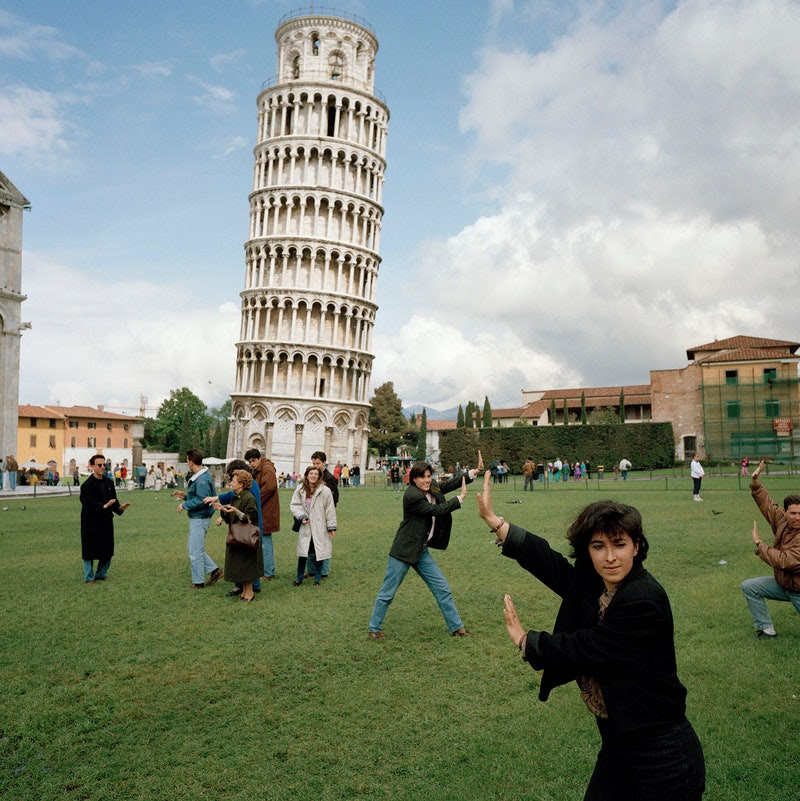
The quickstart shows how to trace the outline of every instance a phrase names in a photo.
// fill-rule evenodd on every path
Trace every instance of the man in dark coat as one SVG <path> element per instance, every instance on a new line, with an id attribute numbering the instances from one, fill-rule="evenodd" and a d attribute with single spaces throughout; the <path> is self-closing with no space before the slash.
<path id="1" fill-rule="evenodd" d="M 84 580 L 88 583 L 107 580 L 107 574 L 114 551 L 113 514 L 121 515 L 129 507 L 130 503 L 120 504 L 117 498 L 113 481 L 105 476 L 106 464 L 104 456 L 97 454 L 90 458 L 89 463 L 92 473 L 81 486 L 80 493 L 81 507 L 81 534 L 82 556 L 84 563 Z M 94 559 L 98 561 L 96 573 L 93 566 Z"/>
<path id="2" fill-rule="evenodd" d="M 314 467 L 318 468 L 322 480 L 330 490 L 333 497 L 334 507 L 338 504 L 339 496 L 339 483 L 337 479 L 327 468 L 327 457 L 325 452 L 321 451 L 315 451 L 311 457 L 311 461 Z M 321 565 L 321 574 L 322 578 L 327 578 L 329 574 L 329 569 L 330 559 L 323 559 Z"/>
<path id="3" fill-rule="evenodd" d="M 275 561 L 272 534 L 280 530 L 280 506 L 276 471 L 274 463 L 265 456 L 262 457 L 258 449 L 252 448 L 245 453 L 245 460 L 249 463 L 254 479 L 254 484 L 251 488 L 260 505 L 262 520 L 262 548 L 264 567 L 264 578 L 268 581 L 273 580 L 275 575 Z"/>

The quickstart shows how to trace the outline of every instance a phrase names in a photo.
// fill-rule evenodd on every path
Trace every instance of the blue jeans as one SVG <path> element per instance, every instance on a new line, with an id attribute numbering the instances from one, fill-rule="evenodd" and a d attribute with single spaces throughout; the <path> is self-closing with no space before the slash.
<path id="1" fill-rule="evenodd" d="M 788 601 L 792 603 L 796 611 L 800 613 L 800 592 L 792 592 L 784 590 L 772 576 L 748 579 L 741 583 L 741 588 L 747 602 L 756 630 L 763 630 L 773 628 L 772 620 L 765 603 L 765 599 L 784 601 Z"/>
<path id="2" fill-rule="evenodd" d="M 275 575 L 275 570 L 274 549 L 273 545 L 272 534 L 262 534 L 261 538 L 264 568 L 264 576 L 271 577 Z"/>
<path id="3" fill-rule="evenodd" d="M 211 521 L 210 517 L 189 518 L 188 552 L 191 566 L 192 584 L 204 584 L 205 576 L 217 569 L 217 565 L 205 551 L 205 539 Z"/>
<path id="4" fill-rule="evenodd" d="M 106 580 L 111 561 L 111 557 L 107 560 L 98 560 L 97 571 L 95 572 L 93 568 L 93 560 L 83 560 L 84 570 L 84 582 L 90 582 L 96 580 Z"/>
<path id="5" fill-rule="evenodd" d="M 597 720 L 603 743 L 583 801 L 696 801 L 700 801 L 705 787 L 705 764 L 701 745 L 689 721 L 685 719 L 679 723 L 662 725 L 655 730 L 618 735 L 610 733 L 608 721 Z"/>
<path id="6" fill-rule="evenodd" d="M 17 471 L 9 471 L 8 476 L 9 474 L 9 485 L 11 490 L 15 490 L 17 485 Z"/>
<path id="7" fill-rule="evenodd" d="M 389 556 L 386 574 L 383 584 L 376 598 L 369 624 L 369 631 L 380 631 L 389 606 L 410 568 L 414 569 L 426 584 L 433 595 L 444 617 L 447 626 L 451 633 L 463 627 L 463 623 L 456 609 L 450 587 L 444 575 L 426 547 L 416 564 L 410 564 Z"/>

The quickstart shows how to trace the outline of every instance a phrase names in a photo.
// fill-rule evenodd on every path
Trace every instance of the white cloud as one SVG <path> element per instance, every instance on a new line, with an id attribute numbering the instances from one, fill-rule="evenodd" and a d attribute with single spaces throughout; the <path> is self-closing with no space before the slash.
<path id="1" fill-rule="evenodd" d="M 176 61 L 175 59 L 169 59 L 156 62 L 145 62 L 133 66 L 134 70 L 144 77 L 153 79 L 170 77 L 172 75 Z"/>
<path id="2" fill-rule="evenodd" d="M 456 326 L 438 321 L 436 311 L 432 309 L 418 312 L 392 336 L 376 336 L 373 345 L 377 355 L 372 390 L 386 381 L 392 380 L 405 405 L 424 403 L 439 408 L 448 408 L 471 399 L 481 402 L 486 394 L 494 407 L 519 404 L 521 390 L 540 386 L 573 385 L 578 377 L 571 371 L 566 371 L 549 356 L 520 338 L 499 318 L 495 327 L 478 335 L 466 334 Z"/>
<path id="3" fill-rule="evenodd" d="M 9 12 L 0 9 L 0 56 L 30 61 L 42 56 L 54 60 L 63 60 L 84 56 L 81 50 L 61 40 L 60 33 L 56 28 L 31 24 Z"/>
<path id="4" fill-rule="evenodd" d="M 0 153 L 7 155 L 34 155 L 40 158 L 55 151 L 63 151 L 67 145 L 68 134 L 71 127 L 67 120 L 65 110 L 70 101 L 67 97 L 48 91 L 21 85 L 14 86 L 0 86 Z"/>
<path id="5" fill-rule="evenodd" d="M 198 86 L 203 90 L 203 94 L 197 94 L 192 96 L 192 100 L 198 105 L 216 112 L 229 110 L 232 106 L 235 98 L 235 93 L 225 87 L 208 83 L 194 76 L 189 76 L 188 80 Z"/>
<path id="6" fill-rule="evenodd" d="M 243 62 L 247 54 L 244 49 L 238 49 L 230 52 L 216 54 L 210 58 L 209 63 L 217 72 L 222 72 L 231 66 L 238 66 Z"/>
<path id="7" fill-rule="evenodd" d="M 148 395 L 150 406 L 156 406 L 175 388 L 187 386 L 211 407 L 221 405 L 232 391 L 235 366 L 235 346 L 240 316 L 236 304 L 198 296 L 189 285 L 173 284 L 168 277 L 160 283 L 132 280 L 106 280 L 102 274 L 93 274 L 36 253 L 24 253 L 23 291 L 29 297 L 22 307 L 22 318 L 32 322 L 32 328 L 23 334 L 21 349 L 20 402 L 42 405 L 46 403 L 137 406 L 140 394 Z"/>
<path id="8" fill-rule="evenodd" d="M 225 158 L 235 153 L 248 147 L 249 143 L 249 140 L 241 136 L 230 137 L 225 144 L 222 152 L 219 158 Z"/>
<path id="9" fill-rule="evenodd" d="M 495 374 L 518 368 L 531 388 L 647 382 L 649 369 L 683 366 L 687 347 L 718 337 L 740 334 L 796 338 L 796 316 L 787 300 L 800 290 L 798 219 L 800 207 L 795 178 L 800 168 L 800 53 L 794 44 L 800 36 L 800 6 L 788 0 L 687 0 L 661 19 L 661 3 L 629 3 L 611 16 L 605 3 L 586 3 L 568 31 L 542 51 L 487 46 L 465 84 L 467 97 L 460 119 L 463 130 L 475 137 L 471 160 L 489 195 L 503 198 L 498 211 L 477 220 L 454 237 L 428 247 L 420 262 L 428 299 L 415 309 L 423 319 L 447 320 L 449 336 L 437 342 L 437 353 L 448 353 L 439 383 L 449 386 L 478 381 L 485 364 L 474 353 L 476 334 L 505 337 L 491 364 Z M 407 383 L 395 380 L 402 398 L 416 393 L 423 380 L 398 362 Z M 464 389 L 462 399 L 485 394 Z"/>

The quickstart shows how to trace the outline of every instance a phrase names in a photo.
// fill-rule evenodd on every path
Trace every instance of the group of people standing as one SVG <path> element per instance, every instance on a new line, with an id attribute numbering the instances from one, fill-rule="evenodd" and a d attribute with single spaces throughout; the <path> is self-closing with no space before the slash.
<path id="1" fill-rule="evenodd" d="M 538 698 L 545 702 L 556 687 L 574 681 L 599 731 L 601 746 L 584 800 L 625 799 L 632 801 L 698 801 L 705 790 L 704 756 L 699 740 L 685 714 L 686 690 L 677 676 L 672 610 L 664 588 L 643 566 L 649 548 L 641 515 L 635 507 L 609 500 L 594 501 L 581 510 L 569 527 L 570 559 L 552 548 L 547 540 L 508 521 L 493 510 L 491 470 L 483 473 L 483 491 L 477 495 L 478 512 L 501 551 L 561 598 L 552 633 L 541 627 L 523 627 L 512 598 L 506 594 L 503 613 L 508 637 L 523 661 L 542 674 Z M 191 449 L 187 455 L 191 476 L 186 493 L 176 492 L 190 520 L 189 550 L 194 588 L 209 586 L 221 578 L 224 572 L 204 552 L 205 534 L 214 508 L 222 514 L 221 522 L 243 521 L 260 525 L 262 548 L 247 554 L 227 547 L 224 576 L 238 585 L 229 593 L 250 602 L 261 574 L 274 577 L 274 555 L 263 544 L 279 527 L 279 506 L 274 464 L 254 449 L 228 465 L 230 492 L 217 496 L 201 453 Z M 460 470 L 439 485 L 430 464 L 419 462 L 411 466 L 403 501 L 403 516 L 389 552 L 386 574 L 374 602 L 368 628 L 369 640 L 384 640 L 383 625 L 389 607 L 410 568 L 420 576 L 434 596 L 452 637 L 471 636 L 458 613 L 450 585 L 429 550 L 448 548 L 452 530 L 452 516 L 467 500 L 467 488 L 484 470 L 479 451 L 476 468 Z M 741 585 L 760 640 L 777 637 L 765 600 L 789 601 L 800 613 L 800 495 L 788 495 L 779 509 L 760 482 L 763 460 L 752 475 L 751 493 L 775 535 L 772 546 L 761 539 L 754 521 L 752 534 L 756 555 L 773 568 L 773 576 L 746 580 Z M 325 453 L 316 452 L 289 504 L 298 534 L 296 587 L 311 571 L 317 586 L 337 528 L 338 481 L 327 471 Z M 105 476 L 103 456 L 91 458 L 92 475 L 81 488 L 84 577 L 87 582 L 105 581 L 113 550 L 113 514 L 121 515 L 129 505 L 117 502 L 113 482 Z"/>

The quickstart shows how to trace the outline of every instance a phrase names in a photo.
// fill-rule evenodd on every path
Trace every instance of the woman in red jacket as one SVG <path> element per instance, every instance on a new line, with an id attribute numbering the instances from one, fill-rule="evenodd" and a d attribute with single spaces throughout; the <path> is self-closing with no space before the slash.
<path id="1" fill-rule="evenodd" d="M 677 676 L 671 607 L 663 587 L 642 567 L 648 548 L 639 512 L 633 507 L 611 501 L 597 501 L 584 508 L 567 532 L 574 563 L 550 547 L 544 539 L 507 522 L 493 512 L 489 473 L 484 476 L 484 492 L 478 495 L 479 513 L 495 535 L 504 555 L 513 559 L 562 598 L 553 633 L 523 628 L 511 597 L 506 594 L 504 613 L 509 636 L 531 668 L 543 671 L 539 697 L 544 702 L 554 687 L 576 680 L 589 712 L 594 715 L 603 743 L 583 801 L 698 801 L 705 790 L 705 768 L 701 745 L 685 714 L 686 691 Z"/>

